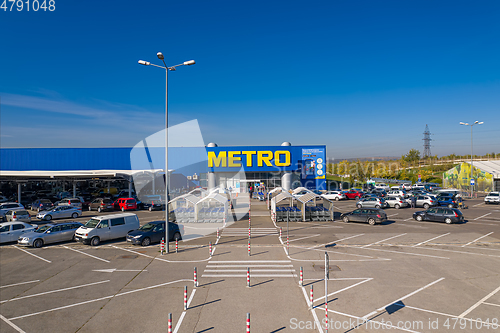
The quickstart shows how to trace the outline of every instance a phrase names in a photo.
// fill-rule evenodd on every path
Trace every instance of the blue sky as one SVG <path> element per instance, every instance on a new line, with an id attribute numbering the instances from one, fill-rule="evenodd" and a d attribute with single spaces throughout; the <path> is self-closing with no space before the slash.
<path id="1" fill-rule="evenodd" d="M 470 154 L 470 129 L 458 122 L 484 121 L 484 125 L 474 126 L 474 153 L 500 152 L 500 1 L 255 1 L 57 1 L 54 12 L 0 12 L 1 47 L 0 58 L 0 147 L 131 147 L 144 138 L 162 129 L 164 125 L 165 75 L 159 68 L 141 66 L 136 61 L 143 59 L 160 65 L 155 53 L 164 52 L 168 66 L 192 59 L 197 63 L 169 73 L 169 119 L 171 126 L 197 118 L 205 141 L 226 145 L 278 145 L 287 140 L 295 145 L 326 144 L 328 157 L 341 158 L 376 156 L 400 156 L 413 147 L 423 152 L 423 132 L 427 123 L 433 135 L 432 154 Z"/>

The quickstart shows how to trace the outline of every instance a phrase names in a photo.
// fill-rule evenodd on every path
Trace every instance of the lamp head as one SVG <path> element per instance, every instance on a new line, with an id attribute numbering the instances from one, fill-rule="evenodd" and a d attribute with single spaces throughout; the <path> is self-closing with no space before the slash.
<path id="1" fill-rule="evenodd" d="M 138 62 L 139 64 L 149 66 L 150 64 L 151 63 L 143 60 L 139 60 Z"/>
<path id="2" fill-rule="evenodd" d="M 162 53 L 160 51 L 159 53 L 158 51 L 157 56 L 160 60 L 164 60 L 164 57 Z"/>
<path id="3" fill-rule="evenodd" d="M 186 61 L 182 64 L 185 65 L 194 65 L 195 63 L 195 61 L 193 60 L 188 60 L 190 61 Z"/>
<path id="4" fill-rule="evenodd" d="M 483 124 L 485 122 L 480 121 L 482 122 L 478 122 L 478 124 Z"/>

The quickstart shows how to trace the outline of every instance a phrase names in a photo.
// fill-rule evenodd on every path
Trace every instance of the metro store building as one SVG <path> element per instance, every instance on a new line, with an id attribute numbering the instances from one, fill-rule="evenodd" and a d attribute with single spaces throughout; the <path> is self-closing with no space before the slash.
<path id="1" fill-rule="evenodd" d="M 326 190 L 326 145 L 302 146 L 293 146 L 286 142 L 279 146 L 221 146 L 211 143 L 204 147 L 168 147 L 169 189 L 198 186 L 211 189 L 217 187 L 229 188 L 237 192 L 246 192 L 249 184 L 262 184 L 269 188 L 280 186 L 286 189 L 293 189 L 301 186 L 314 190 Z M 139 145 L 132 148 L 0 148 L 0 182 L 17 182 L 20 191 L 21 184 L 31 181 L 59 181 L 72 182 L 74 191 L 80 182 L 91 180 L 127 180 L 131 189 L 133 181 L 137 190 L 138 182 L 142 182 L 141 188 L 148 187 L 162 181 L 157 178 L 164 178 L 165 154 L 165 147 L 148 147 Z"/>

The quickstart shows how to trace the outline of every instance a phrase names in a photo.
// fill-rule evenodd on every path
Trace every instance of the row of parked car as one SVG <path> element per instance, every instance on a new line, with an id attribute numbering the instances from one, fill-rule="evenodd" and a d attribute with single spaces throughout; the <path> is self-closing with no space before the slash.
<path id="1" fill-rule="evenodd" d="M 18 245 L 27 246 L 38 248 L 46 244 L 69 241 L 77 241 L 94 246 L 98 245 L 103 241 L 121 238 L 125 237 L 127 242 L 132 244 L 146 246 L 152 243 L 161 241 L 165 236 L 165 221 L 158 221 L 150 222 L 140 227 L 139 220 L 136 214 L 128 213 L 121 213 L 99 216 L 90 218 L 85 224 L 73 221 L 54 223 L 48 223 L 40 227 L 23 222 L 8 222 L 0 223 L 0 243 L 13 242 L 17 241 Z M 169 231 L 170 241 L 178 240 L 182 239 L 183 231 L 183 226 L 169 221 Z"/>

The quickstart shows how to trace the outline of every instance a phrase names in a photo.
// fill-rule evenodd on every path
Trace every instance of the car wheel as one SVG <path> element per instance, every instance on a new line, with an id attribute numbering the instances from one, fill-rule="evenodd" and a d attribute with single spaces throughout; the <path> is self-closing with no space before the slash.
<path id="1" fill-rule="evenodd" d="M 400 205 L 398 204 L 397 204 L 393 207 L 396 209 L 400 209 Z"/>
<path id="2" fill-rule="evenodd" d="M 124 212 L 125 210 L 124 206 L 123 208 L 122 206 L 121 211 Z"/>
<path id="3" fill-rule="evenodd" d="M 375 208 L 379 209 L 380 207 L 380 205 L 376 205 Z"/>
<path id="4" fill-rule="evenodd" d="M 360 196 L 356 196 L 355 199 L 358 200 L 360 199 Z"/>
<path id="5" fill-rule="evenodd" d="M 349 223 L 349 218 L 346 216 L 343 217 L 343 222 L 348 223 Z"/>
<path id="6" fill-rule="evenodd" d="M 40 208 L 37 208 L 37 212 L 40 212 Z"/>
<path id="7" fill-rule="evenodd" d="M 151 243 L 151 239 L 148 237 L 146 237 L 142 240 L 141 245 L 144 246 L 149 246 Z"/>
<path id="8" fill-rule="evenodd" d="M 448 204 L 448 208 L 453 208 L 453 204 Z"/>
<path id="9" fill-rule="evenodd" d="M 334 200 L 339 201 L 339 197 L 335 197 L 337 198 Z"/>
<path id="10" fill-rule="evenodd" d="M 428 209 L 430 207 L 429 204 L 425 203 L 423 206 L 423 208 Z"/>
<path id="11" fill-rule="evenodd" d="M 36 239 L 33 243 L 33 247 L 37 248 L 41 248 L 43 245 L 43 240 L 41 239 Z"/>
<path id="12" fill-rule="evenodd" d="M 90 242 L 91 246 L 98 246 L 100 243 L 100 238 L 96 236 L 92 238 Z"/>
<path id="13" fill-rule="evenodd" d="M 453 221 L 449 218 L 446 218 L 445 221 L 446 224 L 451 224 L 452 222 Z"/>
<path id="14" fill-rule="evenodd" d="M 50 221 L 52 218 L 52 216 L 50 215 L 46 215 L 44 218 L 44 220 Z"/>
<path id="15" fill-rule="evenodd" d="M 78 217 L 78 213 L 73 213 L 72 216 L 73 220 L 74 219 Z"/>
<path id="16" fill-rule="evenodd" d="M 421 215 L 418 215 L 414 218 L 418 221 L 422 221 L 422 219 L 423 219 Z"/>
<path id="17" fill-rule="evenodd" d="M 173 237 L 173 240 L 176 241 L 181 240 L 181 236 L 179 232 L 176 232 Z"/>
<path id="18" fill-rule="evenodd" d="M 361 204 L 357 204 L 357 208 L 362 208 L 362 205 Z"/>
<path id="19" fill-rule="evenodd" d="M 89 205 L 88 210 L 91 211 L 92 211 L 92 209 Z"/>
<path id="20" fill-rule="evenodd" d="M 374 219 L 372 218 L 371 217 L 368 221 L 369 224 L 371 225 L 375 225 L 376 223 Z"/>
<path id="21" fill-rule="evenodd" d="M 152 212 L 153 208 L 152 210 L 152 206 L 150 206 L 148 210 L 151 212 Z"/>
<path id="22" fill-rule="evenodd" d="M 101 211 L 101 207 L 98 207 L 97 211 L 100 213 Z"/>

